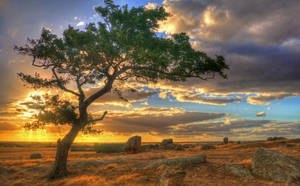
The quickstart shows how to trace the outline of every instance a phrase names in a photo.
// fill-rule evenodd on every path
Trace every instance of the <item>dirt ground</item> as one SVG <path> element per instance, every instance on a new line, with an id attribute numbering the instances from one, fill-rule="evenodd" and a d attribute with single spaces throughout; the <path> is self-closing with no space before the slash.
<path id="1" fill-rule="evenodd" d="M 15 147 L 0 147 L 0 186 L 13 185 L 73 185 L 117 185 L 122 186 L 126 185 L 130 186 L 135 185 L 157 185 L 159 179 L 163 171 L 169 167 L 164 166 L 157 168 L 137 168 L 135 165 L 145 162 L 152 162 L 167 158 L 186 157 L 203 154 L 207 156 L 207 163 L 200 164 L 195 166 L 184 169 L 186 174 L 183 181 L 183 185 L 191 186 L 204 185 L 218 185 L 222 186 L 227 185 L 287 185 L 287 183 L 277 183 L 256 177 L 254 179 L 240 178 L 232 175 L 225 171 L 224 164 L 242 164 L 249 168 L 251 167 L 251 158 L 256 150 L 260 148 L 279 151 L 284 154 L 300 159 L 300 139 L 288 140 L 268 142 L 245 142 L 240 144 L 232 143 L 226 145 L 216 144 L 216 149 L 208 150 L 201 150 L 200 146 L 185 149 L 185 151 L 157 150 L 135 154 L 128 154 L 119 153 L 109 154 L 90 152 L 85 151 L 79 152 L 70 152 L 68 161 L 71 174 L 66 178 L 48 181 L 47 175 L 50 170 L 53 163 L 56 148 L 48 145 L 30 145 Z M 38 152 L 42 154 L 42 159 L 37 159 L 33 160 L 29 159 L 30 154 Z M 100 161 L 107 163 L 104 164 L 96 163 Z M 170 167 L 174 169 L 180 169 L 177 167 Z"/>

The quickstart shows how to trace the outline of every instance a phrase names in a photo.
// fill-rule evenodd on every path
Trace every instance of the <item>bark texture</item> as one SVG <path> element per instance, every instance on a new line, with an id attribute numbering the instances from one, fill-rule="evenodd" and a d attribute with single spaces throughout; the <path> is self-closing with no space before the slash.
<path id="1" fill-rule="evenodd" d="M 50 179 L 54 179 L 67 176 L 69 173 L 68 169 L 67 168 L 67 163 L 68 153 L 71 146 L 75 138 L 80 130 L 80 127 L 78 126 L 73 126 L 71 130 L 69 132 L 62 140 L 60 138 L 57 143 L 57 148 L 55 160 L 53 169 L 50 174 L 49 177 Z"/>

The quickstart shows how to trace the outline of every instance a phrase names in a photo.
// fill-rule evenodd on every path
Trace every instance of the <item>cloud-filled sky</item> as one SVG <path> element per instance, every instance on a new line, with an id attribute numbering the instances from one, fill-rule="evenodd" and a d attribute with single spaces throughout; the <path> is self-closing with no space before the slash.
<path id="1" fill-rule="evenodd" d="M 300 0 L 281 1 L 267 0 L 238 1 L 234 0 L 166 0 L 120 0 L 115 2 L 121 5 L 152 7 L 163 6 L 172 15 L 165 21 L 160 23 L 159 31 L 165 35 L 176 33 L 185 32 L 191 37 L 190 41 L 194 49 L 204 51 L 211 56 L 218 55 L 223 55 L 230 67 L 227 81 L 218 77 L 212 80 L 205 81 L 197 79 L 190 79 L 185 82 L 176 82 L 160 81 L 156 84 L 143 84 L 135 82 L 128 82 L 128 86 L 135 88 L 139 91 L 124 90 L 123 95 L 128 101 L 120 100 L 113 91 L 100 99 L 91 107 L 90 111 L 100 115 L 104 110 L 108 110 L 108 116 L 95 126 L 105 132 L 99 136 L 79 136 L 78 141 L 124 141 L 130 136 L 138 134 L 144 136 L 145 141 L 158 141 L 165 137 L 171 137 L 178 141 L 198 141 L 221 140 L 225 135 L 234 140 L 255 140 L 264 139 L 270 136 L 300 137 Z M 24 131 L 23 127 L 26 117 L 15 112 L 14 105 L 36 92 L 24 86 L 16 77 L 17 72 L 33 73 L 37 70 L 30 66 L 32 58 L 18 55 L 13 50 L 13 45 L 23 45 L 27 38 L 38 38 L 43 27 L 49 29 L 54 33 L 60 35 L 70 25 L 83 30 L 86 23 L 101 21 L 101 17 L 94 11 L 95 7 L 103 5 L 103 0 L 52 0 L 0 0 L 0 141 L 29 141 L 33 140 L 48 141 L 54 141 L 63 134 L 64 128 L 49 127 L 40 131 Z M 94 87 L 88 90 L 90 94 L 98 88 Z"/>

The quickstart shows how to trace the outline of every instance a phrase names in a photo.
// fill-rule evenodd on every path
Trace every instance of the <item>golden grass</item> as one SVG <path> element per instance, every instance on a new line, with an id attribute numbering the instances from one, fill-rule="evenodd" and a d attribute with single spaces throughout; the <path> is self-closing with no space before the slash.
<path id="1" fill-rule="evenodd" d="M 257 142 L 237 144 L 215 145 L 216 149 L 202 151 L 200 147 L 189 148 L 184 151 L 156 150 L 137 154 L 111 153 L 113 154 L 89 152 L 70 152 L 69 157 L 69 162 L 87 161 L 94 160 L 123 159 L 127 160 L 120 163 L 116 162 L 106 164 L 88 165 L 73 165 L 68 167 L 72 174 L 69 177 L 52 181 L 48 181 L 46 177 L 52 166 L 55 154 L 55 147 L 0 147 L 0 168 L 4 168 L 5 172 L 0 174 L 0 186 L 13 185 L 56 185 L 121 185 L 156 185 L 158 177 L 167 167 L 163 166 L 157 169 L 143 168 L 133 168 L 133 165 L 145 162 L 151 162 L 166 158 L 187 157 L 202 154 L 207 155 L 208 163 L 191 167 L 185 170 L 186 174 L 183 182 L 187 185 L 284 185 L 284 183 L 276 183 L 258 178 L 253 180 L 238 178 L 227 173 L 224 169 L 224 164 L 242 164 L 250 168 L 251 164 L 251 158 L 256 150 L 262 146 L 267 149 L 276 150 L 293 157 L 300 159 L 300 144 L 298 140 L 290 141 L 288 140 L 284 142 Z M 42 154 L 42 159 L 33 160 L 29 159 L 30 154 L 38 152 Z"/>

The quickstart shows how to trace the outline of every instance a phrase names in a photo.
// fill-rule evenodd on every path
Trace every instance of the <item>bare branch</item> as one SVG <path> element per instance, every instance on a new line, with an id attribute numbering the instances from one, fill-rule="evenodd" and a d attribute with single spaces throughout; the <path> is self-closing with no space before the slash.
<path id="1" fill-rule="evenodd" d="M 93 120 L 88 121 L 87 125 L 88 124 L 93 123 L 103 120 L 107 113 L 107 111 L 105 111 L 101 117 Z"/>

